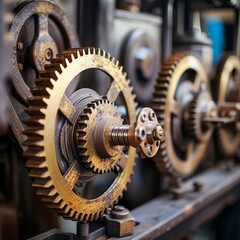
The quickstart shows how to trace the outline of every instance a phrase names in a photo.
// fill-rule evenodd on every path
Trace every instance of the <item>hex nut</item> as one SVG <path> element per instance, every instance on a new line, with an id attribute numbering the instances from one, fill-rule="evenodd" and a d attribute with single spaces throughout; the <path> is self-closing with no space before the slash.
<path id="1" fill-rule="evenodd" d="M 108 236 L 115 237 L 124 237 L 132 235 L 134 233 L 134 229 L 135 221 L 134 217 L 129 213 L 127 217 L 123 219 L 117 219 L 111 214 L 107 215 L 106 218 L 106 233 Z"/>

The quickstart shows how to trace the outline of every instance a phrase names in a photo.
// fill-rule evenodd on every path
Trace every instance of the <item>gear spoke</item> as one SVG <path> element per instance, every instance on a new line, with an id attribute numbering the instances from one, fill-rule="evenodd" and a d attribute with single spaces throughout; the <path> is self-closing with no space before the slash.
<path id="1" fill-rule="evenodd" d="M 80 175 L 79 171 L 77 167 L 77 163 L 78 164 L 76 160 L 74 160 L 70 165 L 70 166 L 64 175 L 64 178 L 67 182 L 71 190 L 73 189 Z"/>
<path id="2" fill-rule="evenodd" d="M 37 30 L 36 34 L 38 37 L 43 36 L 46 34 L 50 34 L 48 32 L 48 16 L 49 15 L 41 13 L 43 14 L 39 14 L 35 16 L 37 16 L 36 23 L 36 32 Z"/>
<path id="3" fill-rule="evenodd" d="M 125 168 L 127 161 L 127 156 L 123 154 L 117 163 L 118 168 L 122 169 L 120 171 L 124 169 L 125 169 Z"/>
<path id="4" fill-rule="evenodd" d="M 203 78 L 202 74 L 198 73 L 197 73 L 195 77 L 193 86 L 194 86 L 197 91 L 200 89 Z"/>
<path id="5" fill-rule="evenodd" d="M 60 107 L 59 108 L 62 114 L 68 119 L 71 124 L 73 124 L 73 118 L 75 114 L 76 110 L 75 108 L 67 96 L 66 97 L 65 93 L 60 103 Z"/>
<path id="6" fill-rule="evenodd" d="M 116 83 L 114 82 L 112 82 L 107 92 L 106 96 L 109 101 L 114 102 L 115 102 L 120 92 L 118 88 L 117 87 Z"/>

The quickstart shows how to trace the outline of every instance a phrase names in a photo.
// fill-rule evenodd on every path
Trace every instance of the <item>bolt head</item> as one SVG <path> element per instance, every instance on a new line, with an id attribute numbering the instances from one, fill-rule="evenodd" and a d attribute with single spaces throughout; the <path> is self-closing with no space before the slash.
<path id="1" fill-rule="evenodd" d="M 144 122 L 147 120 L 147 114 L 143 111 L 141 114 L 141 121 Z"/>
<path id="2" fill-rule="evenodd" d="M 161 125 L 158 124 L 153 130 L 153 138 L 156 140 L 160 140 L 163 138 L 164 132 L 163 134 L 163 130 L 161 126 Z"/>
<path id="3" fill-rule="evenodd" d="M 156 115 L 154 111 L 150 111 L 149 114 L 149 118 L 152 122 L 153 120 L 154 122 Z"/>
<path id="4" fill-rule="evenodd" d="M 138 141 L 142 142 L 143 141 L 146 139 L 146 129 L 143 127 L 139 127 L 137 130 L 137 137 Z"/>
<path id="5" fill-rule="evenodd" d="M 153 150 L 151 145 L 149 145 L 147 146 L 148 154 L 151 155 L 152 154 L 152 150 Z"/>
<path id="6" fill-rule="evenodd" d="M 22 50 L 23 48 L 23 43 L 22 42 L 18 42 L 17 46 L 18 50 Z"/>

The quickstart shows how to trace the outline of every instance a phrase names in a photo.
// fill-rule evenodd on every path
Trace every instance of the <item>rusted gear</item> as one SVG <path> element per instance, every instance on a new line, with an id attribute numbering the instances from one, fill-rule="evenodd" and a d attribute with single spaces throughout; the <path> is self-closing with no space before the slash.
<path id="1" fill-rule="evenodd" d="M 17 95 L 17 99 L 23 104 L 27 106 L 27 98 L 31 97 L 30 87 L 35 86 L 34 79 L 38 78 L 39 72 L 44 70 L 44 65 L 49 62 L 50 59 L 56 56 L 56 54 L 61 52 L 66 49 L 79 47 L 80 46 L 78 37 L 73 25 L 70 20 L 62 10 L 55 4 L 49 1 L 26 1 L 18 5 L 14 11 L 15 15 L 12 24 L 10 32 L 12 37 L 12 54 L 11 58 L 12 66 L 12 75 L 14 90 Z"/>
<path id="2" fill-rule="evenodd" d="M 132 147 L 128 148 L 127 152 L 122 153 L 118 163 L 117 172 L 117 177 L 110 187 L 101 195 L 96 198 L 91 199 L 87 199 L 78 193 L 75 188 L 76 181 L 81 181 L 82 177 L 86 172 L 79 162 L 77 154 L 68 154 L 69 157 L 66 162 L 67 168 L 60 167 L 59 162 L 64 163 L 58 160 L 62 157 L 59 153 L 60 150 L 58 134 L 64 129 L 57 124 L 64 115 L 72 125 L 73 139 L 69 138 L 68 150 L 71 151 L 72 147 L 78 148 L 75 143 L 76 137 L 76 130 L 78 123 L 78 116 L 82 111 L 82 106 L 78 107 L 78 98 L 82 105 L 86 105 L 94 99 L 104 99 L 90 89 L 81 89 L 72 94 L 68 99 L 65 94 L 66 90 L 76 76 L 80 73 L 88 69 L 98 69 L 110 76 L 111 82 L 105 97 L 109 102 L 115 102 L 119 95 L 121 95 L 125 103 L 127 114 L 127 120 L 129 124 L 135 123 L 136 115 L 136 106 L 130 85 L 130 81 L 126 79 L 126 75 L 110 55 L 99 49 L 91 48 L 82 48 L 65 51 L 56 58 L 51 60 L 45 71 L 40 74 L 40 78 L 36 80 L 37 87 L 31 89 L 33 97 L 28 100 L 30 106 L 27 112 L 30 118 L 26 121 L 27 127 L 25 132 L 27 137 L 25 144 L 28 147 L 24 154 L 27 159 L 26 166 L 30 169 L 29 174 L 33 181 L 33 186 L 37 188 L 37 194 L 42 195 L 42 201 L 47 203 L 47 206 L 57 211 L 58 214 L 66 218 L 85 222 L 99 218 L 107 208 L 118 201 L 126 187 L 132 173 L 135 162 L 135 157 L 136 149 Z M 92 178 L 91 172 L 89 178 Z"/>
<path id="3" fill-rule="evenodd" d="M 217 107 L 212 98 L 209 92 L 210 91 L 202 91 L 197 94 L 194 98 L 190 104 L 189 109 L 189 120 L 190 118 L 189 125 L 190 129 L 189 130 L 192 134 L 195 139 L 200 142 L 208 141 L 210 138 L 214 129 L 214 125 L 208 123 L 204 123 L 203 120 L 206 117 L 217 117 Z"/>
<path id="4" fill-rule="evenodd" d="M 157 166 L 160 171 L 171 175 L 177 178 L 184 178 L 190 176 L 198 166 L 203 156 L 208 142 L 200 142 L 195 139 L 189 129 L 189 104 L 193 101 L 195 96 L 200 92 L 204 90 L 209 91 L 209 86 L 207 76 L 198 58 L 190 53 L 176 53 L 164 63 L 159 74 L 155 88 L 153 107 L 157 115 L 159 122 L 164 129 L 165 135 L 160 147 L 158 154 L 154 158 Z"/>
<path id="5" fill-rule="evenodd" d="M 103 158 L 96 152 L 98 151 L 104 151 L 100 149 L 103 148 L 97 144 L 95 147 L 93 141 L 97 139 L 103 142 L 106 142 L 105 136 L 102 134 L 96 134 L 96 136 L 93 136 L 93 132 L 97 127 L 100 120 L 104 118 L 104 122 L 111 121 L 111 125 L 121 125 L 122 121 L 121 116 L 114 104 L 109 101 L 105 99 L 96 100 L 88 104 L 81 115 L 78 124 L 78 130 L 77 134 L 82 138 L 77 137 L 78 139 L 78 150 L 81 157 L 81 161 L 84 163 L 85 167 L 92 169 L 96 173 L 104 173 L 109 172 L 114 169 L 114 168 L 122 153 L 122 146 L 115 146 L 113 153 L 108 154 L 110 147 L 109 145 L 106 154 L 100 154 L 104 156 Z M 98 146 L 98 150 L 94 149 Z"/>
<path id="6" fill-rule="evenodd" d="M 223 57 L 219 64 L 216 76 L 213 80 L 212 84 L 213 94 L 214 99 L 219 106 L 225 103 L 240 103 L 240 63 L 238 57 L 234 55 L 228 54 Z M 217 129 L 216 133 L 217 146 L 221 155 L 226 157 L 231 156 L 235 154 L 239 147 L 240 141 L 240 134 L 237 130 L 237 126 L 238 122 L 233 123 Z M 228 112 L 221 112 L 219 117 L 230 117 Z"/>

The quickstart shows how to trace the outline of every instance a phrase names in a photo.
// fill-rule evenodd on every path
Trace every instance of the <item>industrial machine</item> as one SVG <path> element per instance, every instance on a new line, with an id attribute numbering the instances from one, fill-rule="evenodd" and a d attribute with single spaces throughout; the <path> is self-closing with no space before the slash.
<path id="1" fill-rule="evenodd" d="M 1 156 L 0 213 L 0 239 L 224 239 L 239 239 L 240 185 L 240 95 L 239 1 L 203 0 L 192 1 L 182 0 L 157 1 L 153 0 L 126 0 L 52 1 L 46 0 L 24 1 L 5 0 L 0 2 L 0 47 L 3 53 L 0 57 L 0 114 L 0 152 Z"/>

